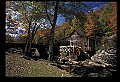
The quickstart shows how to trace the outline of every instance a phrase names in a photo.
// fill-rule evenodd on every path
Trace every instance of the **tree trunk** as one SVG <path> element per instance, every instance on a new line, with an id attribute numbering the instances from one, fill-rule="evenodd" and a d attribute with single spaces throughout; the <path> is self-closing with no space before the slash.
<path id="1" fill-rule="evenodd" d="M 30 38 L 30 33 L 31 21 L 29 23 L 28 35 L 26 41 L 25 52 L 25 56 L 28 56 L 29 42 Z"/>
<path id="2" fill-rule="evenodd" d="M 28 48 L 28 55 L 30 58 L 31 54 L 31 50 L 32 40 L 30 40 Z"/>
<path id="3" fill-rule="evenodd" d="M 25 50 L 25 55 L 26 57 L 28 53 L 28 49 L 29 43 L 28 45 L 28 40 L 26 41 Z"/>
<path id="4" fill-rule="evenodd" d="M 26 40 L 25 52 L 25 56 L 28 56 L 28 50 L 30 45 L 29 41 L 30 41 L 29 37 L 31 36 L 29 34 L 28 37 Z"/>
<path id="5" fill-rule="evenodd" d="M 54 49 L 53 51 L 54 47 L 54 30 L 56 25 L 57 17 L 58 7 L 59 1 L 56 1 L 56 4 L 55 9 L 53 22 L 50 34 L 50 38 L 49 49 L 49 55 L 48 60 L 52 61 L 53 59 L 53 53 Z"/>
<path id="6" fill-rule="evenodd" d="M 51 30 L 50 37 L 49 50 L 49 55 L 48 60 L 52 61 L 53 59 L 53 51 L 54 45 L 53 47 L 54 43 L 54 29 L 52 28 Z"/>
<path id="7" fill-rule="evenodd" d="M 29 37 L 28 56 L 31 56 L 31 47 L 32 47 L 32 41 L 33 41 L 34 36 L 35 36 L 36 32 L 39 27 L 36 28 L 36 26 L 34 27 L 34 29 L 32 30 L 32 33 L 31 36 Z M 35 28 L 36 28 L 36 29 Z"/>
<path id="8" fill-rule="evenodd" d="M 25 53 L 26 56 L 31 56 L 31 50 L 32 42 L 37 30 L 40 26 L 40 25 L 37 27 L 36 28 L 37 23 L 35 23 L 35 25 L 33 29 L 31 34 L 30 35 L 31 22 L 31 20 L 29 23 L 28 36 L 26 40 Z"/>

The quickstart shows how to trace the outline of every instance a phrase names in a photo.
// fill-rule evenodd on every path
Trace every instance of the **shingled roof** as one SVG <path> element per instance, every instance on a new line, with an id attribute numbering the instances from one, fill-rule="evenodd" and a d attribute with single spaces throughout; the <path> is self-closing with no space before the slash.
<path id="1" fill-rule="evenodd" d="M 78 30 L 74 29 L 70 34 L 68 37 L 63 38 L 59 40 L 60 42 L 63 41 L 61 42 L 68 41 L 70 39 L 71 35 L 74 35 L 72 34 L 76 31 L 79 36 L 80 34 L 80 36 L 88 38 L 88 36 L 83 32 L 79 32 Z"/>
<path id="2" fill-rule="evenodd" d="M 69 37 L 71 37 L 72 34 L 76 31 L 78 35 L 82 36 L 87 38 L 87 35 L 83 32 L 78 32 L 75 28 L 72 33 L 71 33 Z"/>

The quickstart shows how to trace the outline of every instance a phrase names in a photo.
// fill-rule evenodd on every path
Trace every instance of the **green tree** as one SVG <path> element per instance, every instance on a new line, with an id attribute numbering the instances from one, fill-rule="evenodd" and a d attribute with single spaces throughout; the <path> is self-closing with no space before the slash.
<path id="1" fill-rule="evenodd" d="M 53 49 L 54 45 L 53 47 L 54 41 L 54 32 L 56 24 L 58 14 L 59 15 L 60 14 L 66 18 L 66 19 L 70 19 L 74 17 L 73 16 L 77 13 L 78 13 L 80 8 L 77 7 L 82 4 L 79 3 L 81 2 L 69 2 L 55 1 L 51 1 L 49 2 L 43 2 L 43 5 L 45 9 L 45 11 L 47 15 L 49 21 L 51 25 L 50 34 L 49 50 L 50 56 L 48 57 L 51 57 L 47 59 L 52 60 L 53 60 Z"/>
<path id="2" fill-rule="evenodd" d="M 54 31 L 56 23 L 58 13 L 59 14 L 60 14 L 66 18 L 66 20 L 70 20 L 80 12 L 82 8 L 81 6 L 87 6 L 81 2 L 65 2 L 53 1 L 52 5 L 53 4 L 54 5 L 48 8 L 51 9 L 49 8 L 53 7 L 54 10 L 53 11 L 54 15 L 53 13 L 54 18 L 53 16 L 53 21 L 52 22 L 53 22 L 52 24 L 50 19 L 50 18 L 48 14 L 47 15 L 52 27 L 51 29 L 50 36 L 50 42 L 49 46 L 50 58 L 48 59 L 52 60 L 53 58 L 53 49 L 54 45 L 53 47 L 54 39 Z M 45 6 L 46 10 L 48 7 L 46 6 Z M 63 33 L 65 32 L 64 30 Z M 46 12 L 47 14 L 47 11 Z"/>
<path id="3" fill-rule="evenodd" d="M 37 29 L 44 23 L 40 21 L 46 20 L 51 26 L 50 33 L 49 48 L 50 56 L 49 60 L 53 60 L 53 49 L 54 45 L 53 47 L 54 41 L 54 32 L 55 28 L 58 15 L 60 14 L 66 18 L 68 20 L 70 20 L 76 15 L 80 12 L 82 11 L 83 7 L 86 7 L 86 5 L 81 2 L 70 2 L 54 1 L 43 2 L 29 1 L 13 1 L 14 9 L 20 12 L 21 14 L 20 16 L 26 20 L 21 20 L 26 22 L 28 26 L 29 27 L 25 29 L 29 30 L 27 32 L 27 37 L 26 48 L 25 52 L 26 51 L 25 55 L 30 54 L 31 43 L 35 34 Z"/>
<path id="4" fill-rule="evenodd" d="M 24 21 L 25 24 L 27 24 L 26 30 L 27 30 L 26 47 L 25 45 L 25 55 L 30 56 L 32 55 L 30 55 L 32 42 L 37 30 L 40 28 L 44 28 L 47 26 L 45 26 L 47 21 L 45 19 L 46 16 L 44 12 L 43 11 L 43 6 L 42 8 L 41 3 L 38 4 L 37 2 L 33 1 L 12 1 L 13 6 L 15 11 L 17 11 L 21 14 L 19 15 L 21 20 L 19 21 Z"/>
<path id="5" fill-rule="evenodd" d="M 93 32 L 94 34 L 95 44 L 97 49 L 101 46 L 102 42 L 102 38 L 103 40 L 105 36 L 107 36 L 111 35 L 111 29 L 108 24 L 108 21 L 106 17 L 107 15 L 104 16 L 104 14 L 99 14 L 95 12 L 94 12 L 90 14 L 94 23 L 94 28 Z"/>

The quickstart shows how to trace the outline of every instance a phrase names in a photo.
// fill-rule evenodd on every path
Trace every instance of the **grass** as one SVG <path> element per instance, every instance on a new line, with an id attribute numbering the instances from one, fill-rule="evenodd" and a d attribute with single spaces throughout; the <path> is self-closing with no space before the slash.
<path id="1" fill-rule="evenodd" d="M 6 56 L 6 62 L 5 66 L 6 68 L 6 72 L 5 76 L 8 77 L 71 77 L 72 75 L 64 70 L 62 70 L 55 66 L 50 65 L 50 63 L 45 61 L 39 61 L 31 60 L 27 60 L 23 58 L 19 57 L 22 55 L 14 54 L 9 54 L 7 55 Z"/>

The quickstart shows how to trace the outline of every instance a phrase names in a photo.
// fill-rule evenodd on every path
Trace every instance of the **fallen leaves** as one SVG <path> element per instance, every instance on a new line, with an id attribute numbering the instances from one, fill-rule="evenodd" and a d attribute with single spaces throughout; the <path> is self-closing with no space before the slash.
<path id="1" fill-rule="evenodd" d="M 22 57 L 18 54 L 10 54 L 6 55 L 6 62 L 5 66 L 6 68 L 6 72 L 5 76 L 8 77 L 71 77 L 71 75 L 67 72 L 62 70 L 55 66 L 50 65 L 48 61 L 39 61 L 31 60 L 27 60 L 23 58 L 20 58 Z"/>

